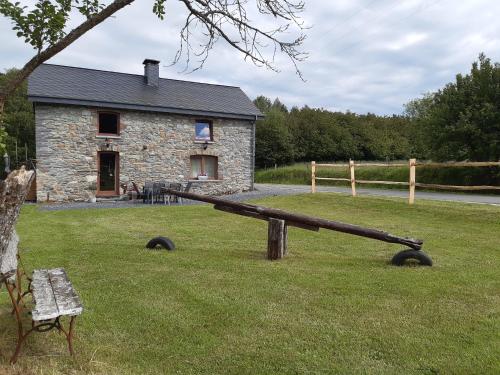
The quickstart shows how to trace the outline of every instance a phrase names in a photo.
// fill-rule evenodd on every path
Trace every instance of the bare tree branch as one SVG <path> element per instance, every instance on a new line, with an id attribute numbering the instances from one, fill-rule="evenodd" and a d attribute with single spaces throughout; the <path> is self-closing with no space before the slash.
<path id="1" fill-rule="evenodd" d="M 39 53 L 27 62 L 14 78 L 8 82 L 4 87 L 0 88 L 0 116 L 3 112 L 3 107 L 6 99 L 29 75 L 37 67 L 61 51 L 82 36 L 88 31 L 108 18 L 121 9 L 135 1 L 133 0 L 116 0 L 97 13 L 88 17 L 83 23 L 74 29 L 57 42 Z"/>
<path id="2" fill-rule="evenodd" d="M 270 30 L 265 30 L 254 25 L 248 17 L 248 0 L 179 0 L 188 9 L 188 15 L 180 32 L 180 46 L 175 56 L 172 64 L 177 64 L 185 55 L 186 63 L 185 72 L 190 66 L 192 54 L 200 58 L 197 66 L 190 71 L 201 69 L 207 59 L 209 53 L 219 38 L 223 39 L 231 46 L 243 54 L 245 59 L 248 59 L 258 66 L 263 66 L 274 71 L 279 71 L 275 64 L 275 59 L 277 51 L 284 53 L 292 63 L 299 77 L 304 79 L 297 63 L 307 58 L 307 54 L 299 50 L 306 37 L 302 32 L 295 38 L 287 42 L 279 37 L 288 32 L 292 25 L 302 31 L 306 28 L 300 16 L 304 9 L 304 3 L 287 0 L 255 0 L 257 11 L 263 15 L 268 15 L 283 23 Z M 202 34 L 207 38 L 196 49 L 191 42 L 192 29 L 202 26 Z M 272 53 L 269 53 L 268 49 L 272 47 Z M 198 20 L 195 24 L 194 19 Z"/>
<path id="3" fill-rule="evenodd" d="M 221 38 L 258 66 L 264 66 L 274 71 L 279 71 L 274 63 L 277 51 L 281 51 L 291 60 L 299 77 L 303 79 L 297 63 L 305 59 L 307 54 L 298 50 L 305 39 L 303 32 L 290 42 L 279 38 L 289 31 L 290 26 L 294 25 L 301 31 L 305 28 L 300 16 L 304 9 L 303 0 L 237 0 L 180 0 L 188 10 L 188 15 L 180 32 L 180 46 L 174 58 L 173 64 L 178 63 L 184 54 L 186 58 L 186 71 L 190 65 L 192 54 L 198 58 L 198 65 L 193 70 L 201 69 L 216 42 Z M 38 9 L 30 15 L 37 14 L 43 17 L 43 5 L 54 12 L 59 8 L 57 16 L 47 14 L 48 20 L 57 20 L 53 27 L 40 21 L 38 25 L 30 25 L 31 19 L 23 14 L 24 8 L 18 2 L 14 3 L 8 0 L 0 0 L 0 10 L 11 18 L 16 25 L 13 30 L 22 30 L 17 34 L 24 36 L 31 44 L 36 46 L 38 53 L 25 64 L 15 77 L 0 88 L 0 124 L 5 100 L 38 66 L 52 57 L 74 42 L 88 31 L 134 1 L 135 0 L 115 0 L 107 6 L 103 6 L 99 0 L 74 0 L 76 5 L 72 5 L 71 0 L 54 0 L 62 7 L 56 8 L 50 1 L 38 4 Z M 270 30 L 265 30 L 254 25 L 248 16 L 249 2 L 254 2 L 258 13 L 272 17 L 278 25 Z M 81 24 L 65 35 L 63 28 L 69 15 L 69 10 L 76 7 L 87 19 Z M 153 12 L 160 18 L 164 19 L 166 0 L 154 0 Z M 201 27 L 201 34 L 207 39 L 196 47 L 191 43 L 192 31 Z M 48 47 L 42 50 L 44 42 L 50 43 Z"/>

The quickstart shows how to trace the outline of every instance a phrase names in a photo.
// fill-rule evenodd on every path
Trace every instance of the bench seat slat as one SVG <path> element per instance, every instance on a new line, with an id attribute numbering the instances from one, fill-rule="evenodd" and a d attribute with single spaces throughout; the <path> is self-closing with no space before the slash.
<path id="1" fill-rule="evenodd" d="M 18 265 L 17 256 L 19 238 L 15 230 L 12 233 L 5 252 L 0 254 L 0 275 L 10 275 L 7 278 L 9 282 L 13 283 L 15 280 L 13 276 L 14 275 Z"/>
<path id="2" fill-rule="evenodd" d="M 59 316 L 59 312 L 51 285 L 48 270 L 42 269 L 33 271 L 33 280 L 31 285 L 33 293 L 33 299 L 35 306 L 32 312 L 32 319 L 35 321 L 54 319 Z"/>
<path id="3" fill-rule="evenodd" d="M 67 276 L 66 272 L 60 267 L 55 269 L 47 270 L 43 269 L 34 271 L 32 284 L 33 296 L 35 307 L 32 312 L 32 320 L 38 321 L 54 319 L 61 316 L 76 316 L 82 314 L 83 308 L 80 300 Z"/>
<path id="4" fill-rule="evenodd" d="M 79 298 L 74 289 L 63 268 L 58 268 L 49 270 L 49 277 L 52 287 L 55 299 L 59 312 L 59 316 L 74 316 L 79 315 L 83 312 L 83 307 Z"/>

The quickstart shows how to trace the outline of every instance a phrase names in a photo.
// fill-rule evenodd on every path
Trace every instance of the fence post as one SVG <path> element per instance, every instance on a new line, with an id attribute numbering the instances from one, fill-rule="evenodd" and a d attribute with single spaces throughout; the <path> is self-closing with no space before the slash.
<path id="1" fill-rule="evenodd" d="M 415 196 L 416 173 L 416 159 L 410 159 L 409 162 L 409 203 L 410 205 L 414 204 Z"/>
<path id="2" fill-rule="evenodd" d="M 316 191 L 316 165 L 315 161 L 312 161 L 311 164 L 311 193 L 315 193 Z"/>
<path id="3" fill-rule="evenodd" d="M 355 166 L 354 161 L 350 159 L 349 162 L 349 166 L 351 182 L 352 195 L 353 197 L 356 196 L 356 192 L 355 177 Z"/>

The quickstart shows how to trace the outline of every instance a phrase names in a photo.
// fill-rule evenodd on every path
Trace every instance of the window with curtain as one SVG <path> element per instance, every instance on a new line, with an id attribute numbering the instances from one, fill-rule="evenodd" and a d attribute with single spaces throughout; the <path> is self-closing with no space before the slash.
<path id="1" fill-rule="evenodd" d="M 218 177 L 217 168 L 218 170 L 218 158 L 214 156 L 202 155 L 194 155 L 190 157 L 191 171 L 191 178 L 198 178 L 198 176 L 206 176 L 210 179 L 217 179 Z"/>

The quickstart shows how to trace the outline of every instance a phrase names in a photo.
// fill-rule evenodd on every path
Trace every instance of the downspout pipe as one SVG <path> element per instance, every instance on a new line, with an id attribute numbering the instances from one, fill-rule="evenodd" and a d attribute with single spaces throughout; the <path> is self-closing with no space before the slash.
<path id="1" fill-rule="evenodd" d="M 251 143 L 252 151 L 252 159 L 251 180 L 251 191 L 255 190 L 254 183 L 255 185 L 255 165 L 256 139 L 256 123 L 258 119 L 258 115 L 255 115 L 255 119 L 252 123 L 252 145 Z"/>

